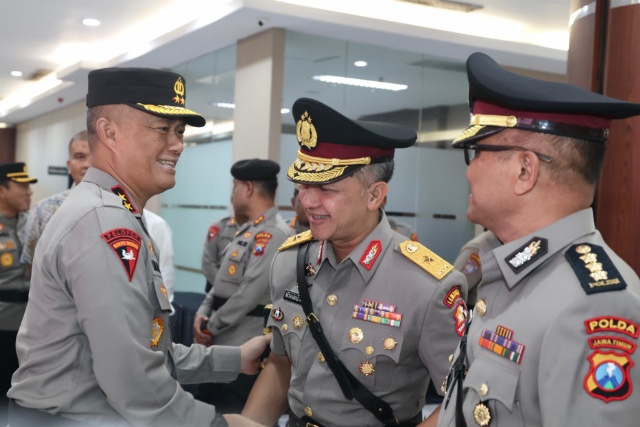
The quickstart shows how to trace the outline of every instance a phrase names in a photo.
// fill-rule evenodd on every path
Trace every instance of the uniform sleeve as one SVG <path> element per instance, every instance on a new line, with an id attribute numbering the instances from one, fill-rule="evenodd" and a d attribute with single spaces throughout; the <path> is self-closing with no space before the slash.
<path id="1" fill-rule="evenodd" d="M 119 212 L 109 213 L 99 218 L 112 223 L 103 225 L 94 211 L 82 219 L 54 251 L 48 270 L 55 272 L 58 282 L 66 284 L 75 303 L 79 325 L 87 339 L 93 371 L 99 386 L 111 406 L 130 424 L 137 426 L 146 426 L 157 420 L 162 420 L 167 425 L 208 425 L 216 413 L 211 406 L 195 401 L 191 395 L 185 392 L 171 376 L 166 366 L 164 352 L 152 350 L 150 341 L 154 311 L 149 302 L 149 283 L 152 279 L 152 271 L 146 269 L 146 259 L 149 253 L 143 241 L 139 248 L 135 263 L 128 263 L 128 271 L 122 259 L 100 235 L 114 224 L 128 224 L 128 228 L 135 231 L 137 223 Z"/>
<path id="2" fill-rule="evenodd" d="M 41 236 L 44 228 L 36 207 L 29 212 L 28 218 L 25 227 L 24 232 L 23 249 L 20 260 L 22 264 L 32 264 L 36 245 L 40 236 Z"/>
<path id="3" fill-rule="evenodd" d="M 197 311 L 197 314 L 200 314 L 205 316 L 208 317 L 210 316 L 212 311 L 213 303 L 214 290 L 212 288 L 206 295 L 203 301 Z"/>
<path id="4" fill-rule="evenodd" d="M 636 426 L 640 417 L 639 393 L 640 377 L 640 354 L 636 349 L 638 342 L 638 328 L 640 324 L 640 298 L 627 291 L 611 291 L 589 295 L 567 305 L 550 325 L 542 343 L 539 373 L 539 394 L 542 421 L 542 425 L 550 427 L 564 427 L 594 425 Z"/>
<path id="5" fill-rule="evenodd" d="M 220 256 L 217 243 L 222 226 L 222 223 L 218 222 L 210 226 L 205 239 L 203 249 L 201 268 L 208 282 L 213 284 L 219 268 L 218 263 L 219 256 Z"/>
<path id="6" fill-rule="evenodd" d="M 236 324 L 269 295 L 269 275 L 271 263 L 278 250 L 279 246 L 286 240 L 287 236 L 279 229 L 270 229 L 272 236 L 268 243 L 259 250 L 255 242 L 250 254 L 246 269 L 237 290 L 220 309 L 216 311 L 209 321 L 208 326 L 214 337 L 229 326 Z"/>
<path id="7" fill-rule="evenodd" d="M 169 297 L 169 301 L 173 301 L 175 285 L 175 272 L 173 260 L 174 254 L 172 239 L 172 231 L 167 222 L 163 220 L 155 224 L 153 228 L 149 230 L 152 238 L 157 245 L 159 253 L 158 256 L 163 282 L 167 290 Z"/>
<path id="8" fill-rule="evenodd" d="M 173 344 L 173 355 L 178 375 L 178 381 L 182 384 L 193 384 L 207 382 L 229 382 L 235 380 L 240 370 L 240 358 L 241 356 L 240 347 L 228 346 L 216 346 L 206 347 L 202 345 L 195 344 L 188 347 L 178 344 Z"/>
<path id="9" fill-rule="evenodd" d="M 458 256 L 453 264 L 456 270 L 462 272 L 465 276 L 467 283 L 468 292 L 470 299 L 467 300 L 470 306 L 475 304 L 477 289 L 476 289 L 482 278 L 481 262 L 480 260 L 479 251 L 477 247 L 470 245 L 462 248 Z"/>
<path id="10" fill-rule="evenodd" d="M 441 394 L 440 387 L 449 371 L 449 356 L 454 353 L 464 332 L 467 309 L 464 301 L 467 295 L 466 281 L 462 274 L 454 270 L 444 277 L 440 283 L 434 284 L 430 283 L 426 286 L 435 286 L 436 290 L 433 294 L 428 306 L 422 327 L 423 332 L 420 339 L 419 350 L 420 357 L 427 368 L 438 393 Z"/>

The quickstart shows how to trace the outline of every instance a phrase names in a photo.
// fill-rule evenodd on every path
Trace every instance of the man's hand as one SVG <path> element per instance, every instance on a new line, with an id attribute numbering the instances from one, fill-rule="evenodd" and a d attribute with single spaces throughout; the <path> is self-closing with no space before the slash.
<path id="1" fill-rule="evenodd" d="M 201 328 L 207 324 L 209 318 L 201 314 L 196 314 L 194 321 L 193 329 L 194 335 L 194 341 L 199 344 L 209 346 L 213 344 L 213 338 L 211 334 L 207 331 L 203 331 Z"/>
<path id="2" fill-rule="evenodd" d="M 245 374 L 250 375 L 257 373 L 260 365 L 260 361 L 259 359 L 268 345 L 270 344 L 272 335 L 268 334 L 262 336 L 254 337 L 240 346 L 241 354 L 241 360 L 240 371 Z"/>

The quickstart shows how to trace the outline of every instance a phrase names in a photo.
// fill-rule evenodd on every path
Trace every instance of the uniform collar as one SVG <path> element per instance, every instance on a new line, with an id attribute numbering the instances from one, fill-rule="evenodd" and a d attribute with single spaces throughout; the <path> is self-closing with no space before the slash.
<path id="1" fill-rule="evenodd" d="M 253 220 L 248 221 L 238 230 L 237 235 L 242 233 L 251 227 L 260 225 L 267 221 L 271 220 L 277 216 L 279 210 L 275 206 L 270 208 L 263 212 L 263 213 Z"/>
<path id="2" fill-rule="evenodd" d="M 87 171 L 83 179 L 83 182 L 88 182 L 96 184 L 107 191 L 111 192 L 121 199 L 123 207 L 128 210 L 137 217 L 141 218 L 142 209 L 141 208 L 130 193 L 125 189 L 124 185 L 119 182 L 112 176 L 108 173 L 94 167 L 90 167 Z"/>
<path id="3" fill-rule="evenodd" d="M 378 224 L 366 238 L 362 240 L 343 262 L 351 262 L 362 277 L 366 285 L 377 269 L 385 253 L 392 245 L 393 231 L 390 226 L 384 211 L 380 210 L 381 219 Z M 330 241 L 321 242 L 320 249 L 322 252 L 320 259 L 320 271 L 326 260 L 333 268 L 337 268 L 337 263 L 333 249 Z"/>
<path id="4" fill-rule="evenodd" d="M 488 282 L 497 278 L 491 276 L 499 271 L 509 289 L 513 288 L 538 267 L 543 264 L 571 243 L 580 238 L 596 231 L 592 210 L 588 208 L 574 213 L 546 227 L 512 242 L 498 247 L 484 256 L 482 260 L 483 264 L 483 282 Z M 497 264 L 498 269 L 488 267 L 493 264 Z"/>

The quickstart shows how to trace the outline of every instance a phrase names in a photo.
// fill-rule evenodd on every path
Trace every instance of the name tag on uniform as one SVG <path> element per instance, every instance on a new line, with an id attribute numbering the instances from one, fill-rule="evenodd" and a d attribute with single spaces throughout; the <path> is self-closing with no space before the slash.
<path id="1" fill-rule="evenodd" d="M 284 300 L 286 300 L 296 304 L 301 305 L 302 301 L 300 295 L 297 293 L 289 290 L 285 290 L 284 296 Z"/>

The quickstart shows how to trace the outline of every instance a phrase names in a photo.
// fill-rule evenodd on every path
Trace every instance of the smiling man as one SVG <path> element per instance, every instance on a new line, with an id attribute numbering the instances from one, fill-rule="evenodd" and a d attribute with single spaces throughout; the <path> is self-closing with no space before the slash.
<path id="1" fill-rule="evenodd" d="M 296 160 L 288 170 L 288 177 L 300 186 L 299 199 L 310 221 L 310 230 L 292 237 L 283 244 L 272 266 L 270 279 L 273 308 L 268 324 L 273 330 L 272 350 L 269 361 L 257 381 L 242 414 L 267 425 L 273 425 L 283 411 L 290 406 L 289 426 L 365 426 L 388 425 L 414 426 L 421 423 L 426 390 L 430 380 L 439 386 L 445 379 L 449 357 L 464 331 L 466 284 L 461 273 L 454 271 L 452 266 L 425 247 L 393 231 L 382 208 L 393 171 L 394 150 L 415 144 L 416 134 L 411 128 L 393 124 L 352 120 L 316 100 L 300 99 L 292 106 L 300 147 Z"/>
<path id="2" fill-rule="evenodd" d="M 17 349 L 20 365 L 13 377 L 10 398 L 10 425 L 15 426 L 49 425 L 166 426 L 206 426 L 242 425 L 238 415 L 224 418 L 212 406 L 196 401 L 177 382 L 231 381 L 241 372 L 252 374 L 258 370 L 258 358 L 268 343 L 268 338 L 259 338 L 240 347 L 187 347 L 172 344 L 169 320 L 170 308 L 168 293 L 162 279 L 157 248 L 141 221 L 143 209 L 149 198 L 174 186 L 177 162 L 183 149 L 183 136 L 186 125 L 203 126 L 206 121 L 199 114 L 185 108 L 186 89 L 183 76 L 165 71 L 136 68 L 111 68 L 92 71 L 89 75 L 87 126 L 92 163 L 83 180 L 71 193 L 48 224 L 36 248 L 33 265 L 32 287 L 25 317 L 18 334 Z"/>

